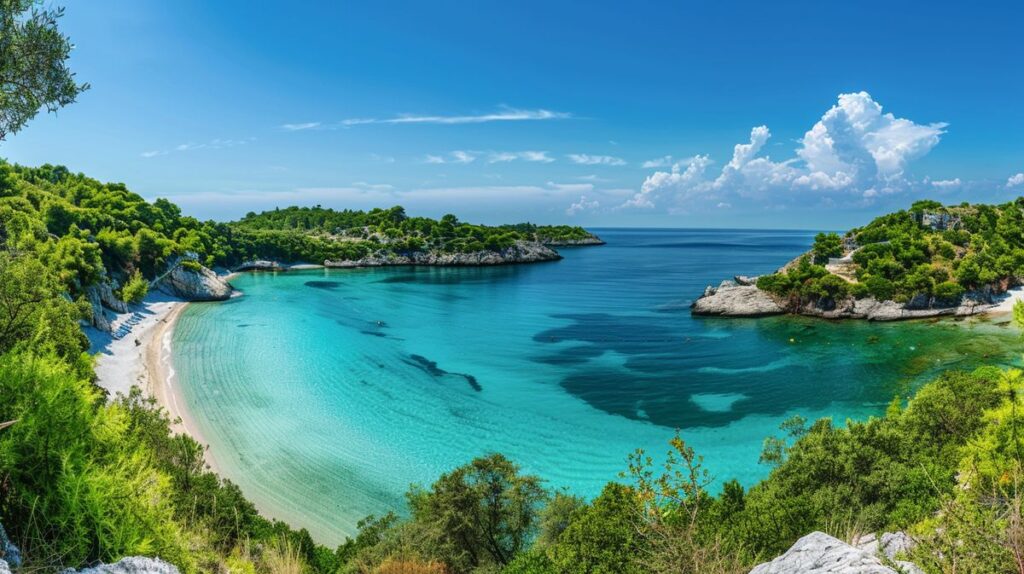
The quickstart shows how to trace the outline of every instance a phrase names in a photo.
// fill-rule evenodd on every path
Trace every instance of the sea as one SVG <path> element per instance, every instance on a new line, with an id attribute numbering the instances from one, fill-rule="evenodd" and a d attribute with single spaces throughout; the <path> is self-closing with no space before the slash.
<path id="1" fill-rule="evenodd" d="M 1020 363 L 1018 333 L 1004 317 L 950 319 L 881 324 L 785 316 L 754 319 L 692 317 L 688 306 L 706 287 L 734 276 L 769 273 L 809 248 L 813 231 L 710 229 L 594 229 L 608 244 L 560 249 L 565 258 L 557 262 L 481 268 L 402 267 L 242 274 L 231 282 L 243 295 L 224 302 L 191 304 L 181 314 L 172 337 L 172 356 L 181 392 L 221 474 L 237 484 L 264 514 L 309 530 L 317 541 L 334 545 L 355 534 L 360 518 L 407 510 L 405 494 L 414 485 L 429 487 L 440 475 L 479 456 L 500 452 L 550 488 L 592 498 L 610 481 L 627 482 L 628 456 L 640 449 L 660 461 L 676 432 L 700 455 L 715 487 L 732 478 L 749 487 L 772 470 L 758 461 L 766 436 L 785 436 L 778 426 L 789 417 L 831 418 L 836 425 L 880 415 L 895 398 L 903 400 L 944 369 Z"/>

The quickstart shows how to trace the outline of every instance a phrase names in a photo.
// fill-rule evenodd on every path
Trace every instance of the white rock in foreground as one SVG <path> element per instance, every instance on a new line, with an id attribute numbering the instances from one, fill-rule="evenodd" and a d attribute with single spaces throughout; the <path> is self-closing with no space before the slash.
<path id="1" fill-rule="evenodd" d="M 174 566 L 161 560 L 157 559 L 142 557 L 127 557 L 115 563 L 102 565 L 90 568 L 79 570 L 76 574 L 180 574 L 179 570 Z M 74 571 L 70 569 L 69 573 Z"/>
<path id="2" fill-rule="evenodd" d="M 880 557 L 870 551 L 852 546 L 822 532 L 814 532 L 800 539 L 784 554 L 769 562 L 758 565 L 749 574 L 923 574 L 922 570 L 912 563 L 895 561 L 900 570 L 895 569 L 885 564 Z"/>

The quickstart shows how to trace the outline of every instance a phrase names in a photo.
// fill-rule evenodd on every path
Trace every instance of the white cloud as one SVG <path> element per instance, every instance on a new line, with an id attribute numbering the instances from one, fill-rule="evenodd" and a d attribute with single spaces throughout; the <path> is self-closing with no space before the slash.
<path id="1" fill-rule="evenodd" d="M 578 201 L 571 204 L 565 211 L 568 216 L 572 216 L 585 211 L 591 211 L 600 208 L 600 202 L 596 200 L 588 200 L 587 195 L 581 195 Z"/>
<path id="2" fill-rule="evenodd" d="M 145 151 L 140 154 L 141 157 L 146 158 L 150 158 L 165 155 L 169 152 L 161 150 L 152 150 L 150 151 Z"/>
<path id="3" fill-rule="evenodd" d="M 306 122 L 304 123 L 293 123 L 283 124 L 281 128 L 287 131 L 301 131 L 305 130 L 314 129 L 321 126 L 321 122 Z"/>
<path id="4" fill-rule="evenodd" d="M 882 112 L 882 107 L 865 92 L 839 95 L 837 103 L 801 138 L 793 158 L 783 161 L 774 161 L 762 152 L 772 133 L 765 125 L 752 128 L 749 141 L 735 145 L 731 159 L 714 178 L 704 176 L 711 159 L 706 155 L 675 163 L 670 172 L 655 172 L 644 181 L 640 191 L 622 206 L 644 208 L 663 207 L 670 211 L 682 209 L 699 202 L 728 203 L 730 198 L 769 199 L 775 203 L 798 200 L 808 192 L 825 193 L 844 193 L 861 200 L 899 191 L 910 187 L 903 174 L 909 162 L 926 154 L 938 143 L 946 124 L 938 123 L 923 125 Z"/>
<path id="5" fill-rule="evenodd" d="M 1006 185 L 1007 188 L 1018 186 L 1024 184 L 1024 173 L 1018 173 L 1008 178 Z"/>
<path id="6" fill-rule="evenodd" d="M 548 182 L 547 185 L 551 188 L 558 191 L 575 193 L 588 192 L 592 191 L 594 188 L 593 184 L 587 183 L 562 183 Z"/>
<path id="7" fill-rule="evenodd" d="M 491 122 L 553 120 L 560 119 L 568 119 L 573 117 L 571 113 L 553 111 L 545 109 L 535 109 L 531 110 L 505 107 L 496 112 L 476 115 L 401 115 L 390 118 L 355 118 L 345 119 L 340 123 L 344 126 L 352 126 L 374 124 L 441 124 L 445 125 L 486 123 Z"/>
<path id="8" fill-rule="evenodd" d="M 424 159 L 424 163 L 433 164 L 466 164 L 474 162 L 477 159 L 479 152 L 468 151 L 464 150 L 454 150 L 445 155 L 426 155 Z"/>
<path id="9" fill-rule="evenodd" d="M 960 178 L 955 178 L 950 180 L 933 180 L 929 181 L 930 185 L 936 188 L 941 189 L 949 189 L 958 187 L 962 185 Z"/>
<path id="10" fill-rule="evenodd" d="M 649 169 L 651 168 L 668 167 L 672 165 L 672 155 L 666 155 L 659 158 L 648 160 L 643 162 L 642 167 Z"/>
<path id="11" fill-rule="evenodd" d="M 725 202 L 719 202 L 716 207 L 722 209 L 728 209 L 732 207 L 731 203 Z"/>
<path id="12" fill-rule="evenodd" d="M 394 186 L 389 184 L 371 184 L 367 182 L 358 181 L 351 183 L 353 187 L 370 191 L 374 191 L 383 192 L 390 191 L 394 190 Z"/>
<path id="13" fill-rule="evenodd" d="M 619 166 L 626 165 L 626 162 L 622 159 L 617 157 L 605 155 L 573 154 L 568 154 L 567 157 L 574 163 L 582 165 L 598 165 Z"/>
<path id="14" fill-rule="evenodd" d="M 530 162 L 552 163 L 555 158 L 551 158 L 546 151 L 538 151 L 528 150 L 513 152 L 506 151 L 498 152 L 490 152 L 488 159 L 488 163 L 501 163 L 519 160 Z"/>
<path id="15" fill-rule="evenodd" d="M 470 152 L 462 150 L 458 150 L 451 152 L 451 154 L 454 163 L 463 163 L 461 164 L 471 163 L 476 160 L 476 155 L 474 152 Z"/>

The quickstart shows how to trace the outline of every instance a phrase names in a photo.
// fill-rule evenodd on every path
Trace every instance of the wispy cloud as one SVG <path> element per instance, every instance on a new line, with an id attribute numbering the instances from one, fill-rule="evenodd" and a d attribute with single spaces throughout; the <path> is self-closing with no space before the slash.
<path id="1" fill-rule="evenodd" d="M 589 192 L 594 189 L 594 185 L 589 183 L 564 183 L 548 182 L 547 186 L 557 191 L 577 193 L 585 192 Z"/>
<path id="2" fill-rule="evenodd" d="M 949 189 L 953 188 L 960 187 L 962 183 L 958 177 L 954 179 L 946 180 L 930 180 L 929 183 L 934 187 L 940 189 Z"/>
<path id="3" fill-rule="evenodd" d="M 392 156 L 386 156 L 375 153 L 369 154 L 370 159 L 377 162 L 386 163 L 390 164 L 391 163 L 395 163 L 395 158 Z"/>
<path id="4" fill-rule="evenodd" d="M 289 123 L 279 126 L 283 129 L 287 131 L 300 131 L 313 129 L 317 128 L 321 126 L 321 122 L 307 122 L 303 123 Z"/>
<path id="5" fill-rule="evenodd" d="M 385 192 L 391 191 L 395 189 L 393 185 L 387 184 L 373 184 L 363 181 L 352 182 L 352 187 L 359 189 L 363 189 L 368 191 Z"/>
<path id="6" fill-rule="evenodd" d="M 643 162 L 642 167 L 645 168 L 652 168 L 667 167 L 672 165 L 673 159 L 671 155 L 666 155 L 662 157 L 657 158 Z"/>
<path id="7" fill-rule="evenodd" d="M 549 156 L 547 151 L 536 151 L 528 150 L 512 152 L 507 151 L 499 152 L 490 152 L 488 156 L 488 163 L 501 163 L 519 160 L 530 162 L 550 163 L 556 160 Z"/>
<path id="8" fill-rule="evenodd" d="M 567 157 L 574 163 L 582 165 L 596 165 L 619 166 L 626 165 L 626 161 L 620 158 L 614 156 L 602 155 L 576 154 L 568 154 Z"/>
<path id="9" fill-rule="evenodd" d="M 187 151 L 207 149 L 220 149 L 241 146 L 255 141 L 255 136 L 243 139 L 223 139 L 217 138 L 206 142 L 198 143 L 189 142 L 181 144 L 175 147 L 175 151 Z"/>
<path id="10" fill-rule="evenodd" d="M 1007 189 L 1008 188 L 1024 185 L 1024 173 L 1018 173 L 1008 178 L 1006 185 Z"/>
<path id="11" fill-rule="evenodd" d="M 249 137 L 242 139 L 227 139 L 217 138 L 204 142 L 199 143 L 191 142 L 180 144 L 169 150 L 151 150 L 142 152 L 140 156 L 144 158 L 150 158 L 167 155 L 172 152 L 182 152 L 198 150 L 213 150 L 241 146 L 257 141 L 255 137 Z"/>
<path id="12" fill-rule="evenodd" d="M 493 122 L 532 121 L 566 119 L 573 118 L 572 114 L 544 109 L 531 109 L 503 108 L 496 112 L 472 115 L 423 115 L 405 114 L 387 118 L 351 118 L 340 121 L 341 125 L 349 127 L 361 125 L 384 124 L 439 124 L 444 125 L 473 124 Z"/>
<path id="13" fill-rule="evenodd" d="M 425 156 L 424 163 L 433 164 L 468 164 L 474 162 L 481 154 L 481 152 L 462 150 L 454 150 L 445 155 L 435 155 L 429 154 Z"/>

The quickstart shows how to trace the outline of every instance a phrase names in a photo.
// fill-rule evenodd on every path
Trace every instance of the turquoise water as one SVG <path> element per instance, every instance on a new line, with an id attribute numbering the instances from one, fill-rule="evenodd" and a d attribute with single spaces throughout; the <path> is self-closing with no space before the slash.
<path id="1" fill-rule="evenodd" d="M 500 451 L 557 487 L 591 497 L 626 467 L 626 456 L 636 447 L 663 453 L 675 429 L 703 456 L 712 475 L 751 484 L 768 473 L 757 461 L 763 440 L 788 416 L 862 418 L 881 412 L 894 395 L 907 396 L 917 385 L 945 367 L 1008 362 L 1013 355 L 1015 335 L 1003 322 L 982 320 L 875 324 L 783 317 L 755 320 L 693 318 L 687 306 L 705 287 L 735 273 L 756 274 L 770 271 L 809 247 L 811 232 L 711 230 L 599 230 L 608 246 L 564 249 L 561 262 L 494 268 L 387 268 L 242 275 L 232 283 L 246 295 L 221 303 L 190 305 L 180 317 L 173 339 L 173 357 L 186 400 L 223 474 L 240 485 L 266 514 L 309 528 L 317 539 L 334 544 L 355 531 L 356 521 L 368 514 L 402 508 L 409 483 L 429 484 L 441 473 L 486 452 Z"/>

